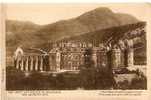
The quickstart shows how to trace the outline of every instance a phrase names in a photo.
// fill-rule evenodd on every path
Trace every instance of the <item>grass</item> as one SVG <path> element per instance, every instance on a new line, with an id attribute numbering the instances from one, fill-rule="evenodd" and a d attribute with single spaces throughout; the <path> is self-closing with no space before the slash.
<path id="1" fill-rule="evenodd" d="M 110 71 L 106 69 L 106 70 L 90 68 L 81 69 L 81 70 L 78 74 L 66 73 L 62 73 L 54 75 L 51 73 L 47 74 L 43 74 L 38 72 L 34 72 L 30 73 L 27 77 L 24 72 L 17 70 L 13 67 L 12 68 L 11 66 L 6 68 L 6 89 L 9 90 L 77 90 L 80 88 L 86 90 L 101 90 L 120 89 L 146 89 L 147 87 L 147 82 L 146 77 L 136 72 L 126 74 L 115 74 L 109 73 Z"/>

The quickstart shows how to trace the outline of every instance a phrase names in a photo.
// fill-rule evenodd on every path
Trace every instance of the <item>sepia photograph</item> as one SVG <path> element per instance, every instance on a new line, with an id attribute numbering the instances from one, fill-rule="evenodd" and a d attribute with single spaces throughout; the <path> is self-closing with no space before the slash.
<path id="1" fill-rule="evenodd" d="M 6 18 L 5 17 L 6 56 L 6 64 L 5 68 L 6 74 L 6 90 L 10 91 L 19 90 L 147 90 L 147 40 L 146 35 L 147 33 L 146 28 L 148 24 L 144 14 L 141 13 L 145 11 L 144 5 L 138 4 L 5 4 Z"/>

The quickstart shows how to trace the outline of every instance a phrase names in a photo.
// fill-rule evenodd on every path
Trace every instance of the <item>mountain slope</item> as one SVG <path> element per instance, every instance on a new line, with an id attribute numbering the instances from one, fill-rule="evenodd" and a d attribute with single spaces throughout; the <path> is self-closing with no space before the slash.
<path id="1" fill-rule="evenodd" d="M 14 33 L 20 33 L 20 34 L 24 33 L 28 33 L 33 32 L 39 28 L 40 26 L 28 21 L 24 21 L 10 20 L 6 20 L 6 31 L 8 34 L 11 33 L 9 34 Z"/>
<path id="2" fill-rule="evenodd" d="M 37 31 L 38 34 L 44 38 L 54 40 L 66 37 L 68 37 L 76 35 L 80 35 L 88 32 L 92 32 L 97 30 L 104 29 L 117 26 L 129 24 L 136 23 L 138 22 L 138 20 L 132 16 L 131 16 L 127 14 L 121 14 L 112 12 L 110 9 L 106 8 L 102 7 L 104 8 L 98 8 L 91 11 L 85 13 L 76 18 L 71 19 L 67 20 L 58 21 L 58 22 L 52 24 L 46 25 L 44 27 Z"/>
<path id="3" fill-rule="evenodd" d="M 113 27 L 118 26 L 135 23 L 139 22 L 138 21 L 135 17 L 132 16 L 127 14 L 115 13 L 110 10 L 110 9 L 103 7 L 101 7 L 85 13 L 75 18 L 74 18 L 67 20 L 62 20 L 55 23 L 50 24 L 46 25 L 42 25 L 42 26 L 34 24 L 30 22 L 26 22 L 7 20 L 6 23 L 6 28 L 7 36 L 6 40 L 7 50 L 11 52 L 15 50 L 15 49 L 18 45 L 22 45 L 24 47 L 39 47 L 44 44 L 48 43 L 50 41 L 54 41 L 62 39 L 66 37 L 70 37 L 83 34 L 90 32 L 93 32 L 99 30 Z"/>

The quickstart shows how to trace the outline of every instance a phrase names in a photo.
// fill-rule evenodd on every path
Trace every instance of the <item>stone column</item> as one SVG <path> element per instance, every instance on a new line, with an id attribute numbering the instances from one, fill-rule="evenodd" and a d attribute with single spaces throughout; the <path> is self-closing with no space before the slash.
<path id="1" fill-rule="evenodd" d="M 134 52 L 132 48 L 128 49 L 128 53 L 127 57 L 128 55 L 127 59 L 127 63 L 128 67 L 132 67 L 134 64 Z"/>
<path id="2" fill-rule="evenodd" d="M 35 71 L 39 70 L 38 69 L 38 56 L 35 56 Z"/>
<path id="3" fill-rule="evenodd" d="M 33 71 L 33 56 L 30 56 L 31 60 L 30 67 L 30 71 Z"/>
<path id="4" fill-rule="evenodd" d="M 52 68 L 52 56 L 51 58 L 52 54 L 53 53 L 49 53 L 49 66 L 50 70 L 54 70 Z"/>
<path id="5" fill-rule="evenodd" d="M 98 61 L 98 65 L 102 67 L 107 67 L 107 63 L 110 62 L 108 60 L 108 56 L 106 51 L 104 50 L 103 50 L 99 52 Z M 109 67 L 109 66 L 108 65 L 108 67 Z"/>
<path id="6" fill-rule="evenodd" d="M 112 53 L 111 57 L 112 61 L 112 65 L 111 63 L 113 69 L 116 68 L 120 67 L 121 59 L 121 54 L 120 49 L 112 49 Z"/>
<path id="7" fill-rule="evenodd" d="M 92 58 L 94 67 L 97 67 L 97 50 L 95 49 L 93 49 Z"/>
<path id="8" fill-rule="evenodd" d="M 56 70 L 59 71 L 60 70 L 60 66 L 61 56 L 60 52 L 57 52 L 56 55 L 56 68 L 57 66 Z"/>
<path id="9" fill-rule="evenodd" d="M 43 71 L 43 58 L 44 57 L 40 56 L 40 71 Z"/>
<path id="10" fill-rule="evenodd" d="M 121 66 L 124 67 L 125 67 L 125 50 L 121 50 Z"/>
<path id="11" fill-rule="evenodd" d="M 94 65 L 94 67 L 97 67 L 97 54 L 95 53 L 92 54 L 92 58 Z"/>
<path id="12" fill-rule="evenodd" d="M 24 68 L 24 57 L 22 57 L 21 60 L 21 66 L 20 70 L 22 70 L 23 72 Z"/>
<path id="13" fill-rule="evenodd" d="M 28 56 L 26 56 L 26 62 L 25 67 L 25 71 L 26 71 L 30 70 L 28 68 Z"/>
<path id="14" fill-rule="evenodd" d="M 19 60 L 20 59 L 16 58 L 16 67 L 15 65 L 16 69 L 19 69 Z"/>

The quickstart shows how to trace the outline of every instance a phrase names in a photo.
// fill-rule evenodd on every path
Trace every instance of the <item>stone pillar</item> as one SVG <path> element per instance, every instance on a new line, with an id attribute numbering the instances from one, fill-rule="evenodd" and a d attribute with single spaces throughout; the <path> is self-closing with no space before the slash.
<path id="1" fill-rule="evenodd" d="M 24 57 L 22 57 L 21 62 L 21 66 L 20 70 L 22 70 L 23 72 L 24 68 Z"/>
<path id="2" fill-rule="evenodd" d="M 31 60 L 30 65 L 30 71 L 33 71 L 33 56 L 30 56 L 30 62 Z"/>
<path id="3" fill-rule="evenodd" d="M 43 71 L 43 58 L 44 57 L 40 56 L 40 71 Z"/>
<path id="4" fill-rule="evenodd" d="M 109 63 L 108 58 L 107 51 L 103 50 L 102 49 L 99 53 L 99 55 L 98 59 L 99 57 L 98 62 L 99 66 L 103 67 L 107 67 L 108 61 Z M 109 67 L 109 66 L 108 65 L 108 67 Z"/>
<path id="5" fill-rule="evenodd" d="M 56 54 L 56 70 L 59 71 L 60 69 L 60 64 L 61 58 L 61 54 L 62 53 L 58 52 Z"/>
<path id="6" fill-rule="evenodd" d="M 52 55 L 53 54 L 49 53 L 49 67 L 51 71 L 52 69 Z"/>
<path id="7" fill-rule="evenodd" d="M 129 48 L 131 49 L 128 49 L 128 53 L 126 54 L 128 54 L 127 57 L 128 55 L 127 59 L 127 63 L 128 67 L 132 67 L 134 64 L 134 53 L 133 48 Z"/>
<path id="8" fill-rule="evenodd" d="M 18 57 L 16 57 L 15 61 L 15 65 L 16 69 L 19 69 L 20 71 L 21 67 L 21 61 L 22 57 L 20 56 Z"/>
<path id="9" fill-rule="evenodd" d="M 114 49 L 116 48 L 112 49 L 112 53 L 111 57 L 112 63 L 111 63 L 113 70 L 115 67 L 115 69 L 120 67 L 121 59 L 121 53 L 120 49 L 116 49 L 118 48 Z"/>
<path id="10" fill-rule="evenodd" d="M 97 67 L 97 52 L 95 51 L 93 51 L 92 58 L 94 66 L 95 67 Z"/>
<path id="11" fill-rule="evenodd" d="M 28 56 L 26 56 L 26 62 L 25 67 L 25 71 L 28 71 Z"/>
<path id="12" fill-rule="evenodd" d="M 16 67 L 15 65 L 16 69 L 19 69 L 19 58 L 16 58 Z"/>
<path id="13" fill-rule="evenodd" d="M 131 38 L 130 40 L 126 40 L 127 47 L 126 50 L 125 60 L 126 64 L 125 62 L 126 67 L 132 67 L 134 63 L 134 56 L 133 58 L 134 54 L 133 51 L 134 53 L 133 48 L 133 40 Z"/>
<path id="14" fill-rule="evenodd" d="M 125 50 L 121 50 L 121 66 L 124 67 L 125 67 Z"/>
<path id="15" fill-rule="evenodd" d="M 39 70 L 38 69 L 38 56 L 35 56 L 35 71 Z"/>

